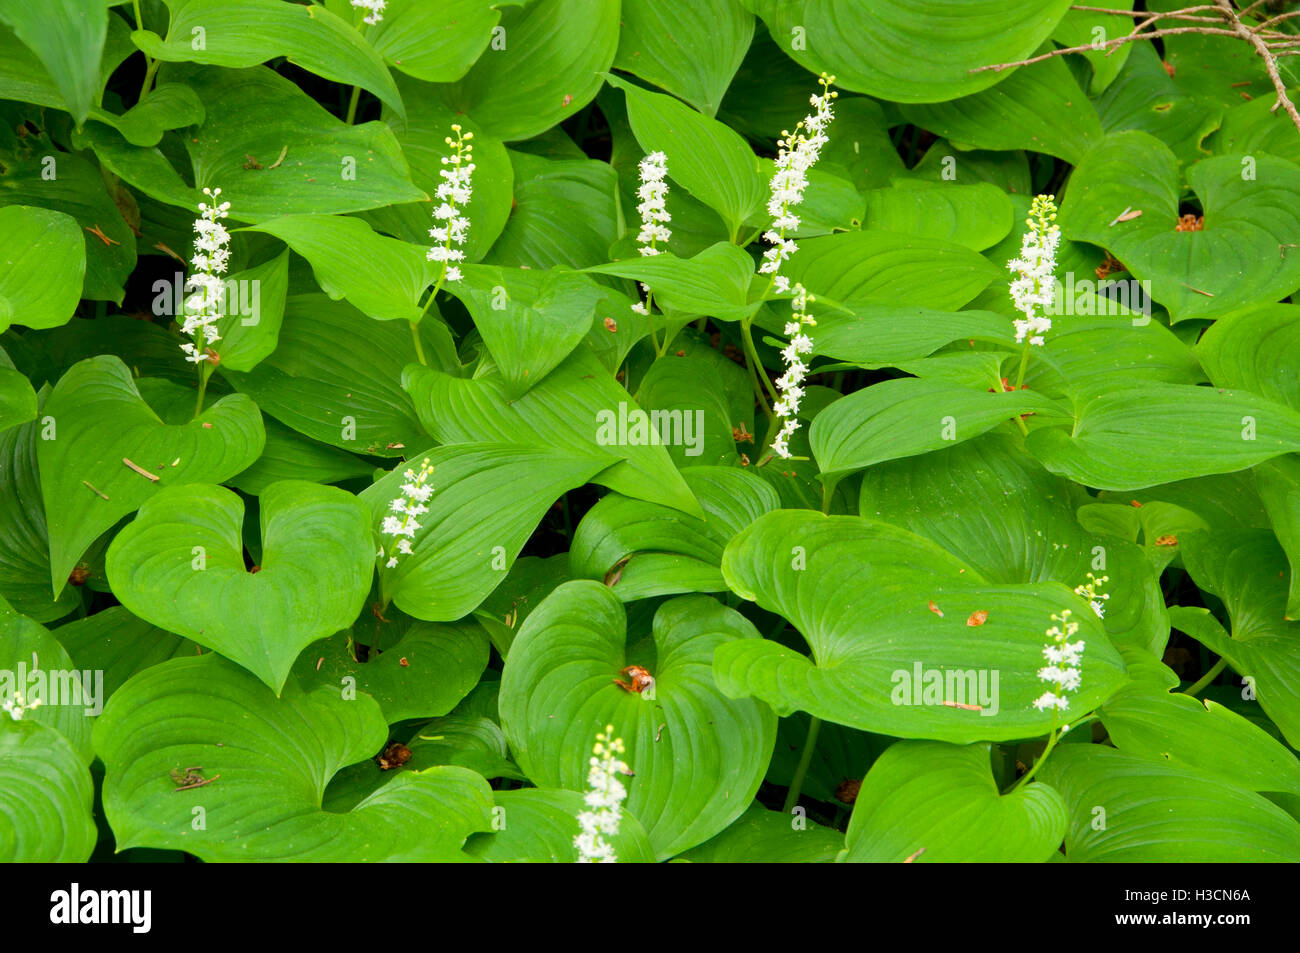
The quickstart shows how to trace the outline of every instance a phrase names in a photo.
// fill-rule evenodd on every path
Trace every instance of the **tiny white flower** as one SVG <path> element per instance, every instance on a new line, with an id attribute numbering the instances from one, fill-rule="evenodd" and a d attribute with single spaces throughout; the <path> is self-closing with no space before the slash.
<path id="1" fill-rule="evenodd" d="M 637 210 L 642 224 L 637 237 L 639 254 L 646 257 L 655 256 L 663 251 L 657 246 L 661 242 L 666 244 L 671 239 L 671 232 L 666 223 L 671 222 L 671 216 L 666 209 L 666 196 L 669 190 L 666 178 L 666 155 L 659 150 L 645 156 L 639 164 L 640 183 L 637 190 L 638 203 Z M 643 315 L 649 314 L 646 302 L 638 302 L 631 310 Z M 643 282 L 640 287 L 649 296 L 650 290 Z"/>
<path id="2" fill-rule="evenodd" d="M 386 515 L 381 524 L 381 534 L 397 538 L 392 553 L 381 547 L 377 558 L 388 557 L 385 566 L 393 569 L 398 563 L 398 555 L 410 555 L 413 551 L 411 540 L 421 525 L 415 518 L 429 510 L 425 503 L 431 496 L 434 488 L 426 482 L 434 469 L 427 458 L 423 461 L 419 473 L 409 468 L 403 472 L 407 482 L 401 486 L 400 494 L 389 502 L 388 508 L 402 517 Z"/>
<path id="3" fill-rule="evenodd" d="M 229 261 L 229 232 L 220 222 L 229 215 L 230 202 L 217 202 L 222 189 L 203 188 L 204 194 L 212 200 L 212 204 L 201 202 L 197 205 L 200 215 L 192 227 L 197 234 L 191 259 L 192 273 L 185 283 L 185 291 L 194 293 L 185 298 L 181 332 L 188 340 L 180 345 L 188 361 L 196 364 L 209 360 L 205 347 L 221 339 L 215 325 L 224 316 L 225 284 L 220 276 L 226 272 Z"/>
<path id="4" fill-rule="evenodd" d="M 580 831 L 573 841 L 579 855 L 578 863 L 614 863 L 617 859 L 612 846 L 604 839 L 604 835 L 616 835 L 619 829 L 623 802 L 628 794 L 619 776 L 631 776 L 630 767 L 618 758 L 625 750 L 622 740 L 613 737 L 613 725 L 608 725 L 604 732 L 598 734 L 589 763 L 588 789 L 583 801 L 590 810 L 581 812 L 578 816 Z"/>
<path id="5" fill-rule="evenodd" d="M 1054 196 L 1038 195 L 1033 201 L 1027 223 L 1028 229 L 1022 240 L 1021 256 L 1008 262 L 1008 268 L 1019 276 L 1009 283 L 1009 291 L 1015 307 L 1025 316 L 1015 320 L 1018 344 L 1028 338 L 1031 346 L 1043 346 L 1044 334 L 1052 328 L 1051 317 L 1038 312 L 1038 308 L 1047 308 L 1054 302 L 1056 254 L 1060 238 L 1060 229 L 1055 223 L 1057 209 L 1054 203 Z"/>
<path id="6" fill-rule="evenodd" d="M 458 123 L 450 127 L 457 135 L 456 139 L 446 137 L 445 142 L 455 150 L 452 154 L 441 158 L 441 163 L 449 167 L 439 171 L 443 182 L 436 188 L 433 217 L 440 223 L 428 231 L 435 243 L 426 254 L 427 260 L 443 263 L 443 281 L 460 281 L 463 273 L 457 263 L 465 261 L 465 252 L 459 247 L 465 243 L 470 222 L 462 213 L 472 196 L 472 175 L 476 167 L 472 160 L 472 132 L 464 132 Z"/>
<path id="7" fill-rule="evenodd" d="M 386 0 L 351 0 L 351 7 L 365 9 L 370 12 L 363 18 L 365 23 L 373 25 L 379 23 L 383 18 L 382 14 L 386 6 Z"/>
<path id="8" fill-rule="evenodd" d="M 1053 614 L 1051 618 L 1056 624 L 1045 631 L 1050 641 L 1043 647 L 1043 656 L 1050 664 L 1039 669 L 1036 674 L 1039 680 L 1054 686 L 1055 690 L 1048 690 L 1031 704 L 1038 710 L 1068 710 L 1068 700 L 1063 693 L 1078 690 L 1081 684 L 1081 658 L 1086 643 L 1082 640 L 1070 643 L 1069 638 L 1078 632 L 1079 624 L 1071 621 L 1072 610 L 1064 609 L 1059 615 Z"/>

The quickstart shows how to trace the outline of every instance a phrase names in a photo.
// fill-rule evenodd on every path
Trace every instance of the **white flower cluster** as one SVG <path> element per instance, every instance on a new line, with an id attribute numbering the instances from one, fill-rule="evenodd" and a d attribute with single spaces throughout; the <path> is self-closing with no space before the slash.
<path id="1" fill-rule="evenodd" d="M 193 223 L 196 236 L 191 264 L 194 272 L 186 281 L 186 290 L 196 292 L 185 300 L 185 314 L 181 331 L 189 340 L 181 345 L 188 361 L 198 364 L 209 359 L 205 347 L 220 339 L 215 324 L 223 315 L 225 284 L 220 276 L 226 272 L 230 254 L 228 247 L 230 235 L 220 221 L 228 216 L 230 202 L 216 203 L 222 189 L 203 188 L 204 193 L 214 204 L 198 203 L 200 218 Z"/>
<path id="2" fill-rule="evenodd" d="M 666 180 L 666 155 L 660 150 L 645 156 L 639 164 L 640 183 L 637 194 L 640 201 L 637 208 L 642 224 L 637 240 L 641 244 L 640 253 L 644 256 L 652 256 L 661 253 L 656 246 L 657 241 L 669 242 L 672 231 L 663 224 L 671 221 L 671 216 L 666 210 L 666 196 L 669 189 Z"/>
<path id="3" fill-rule="evenodd" d="M 1110 594 L 1103 594 L 1096 591 L 1100 586 L 1108 581 L 1109 577 L 1105 576 L 1097 578 L 1090 571 L 1087 575 L 1089 582 L 1074 589 L 1075 593 L 1087 600 L 1093 610 L 1099 618 L 1104 618 L 1104 602 L 1110 598 Z"/>
<path id="4" fill-rule="evenodd" d="M 394 550 L 390 553 L 381 547 L 377 554 L 379 558 L 387 557 L 386 568 L 394 568 L 398 563 L 398 554 L 407 555 L 412 554 L 411 540 L 421 525 L 415 518 L 428 511 L 427 502 L 434 488 L 425 482 L 434 470 L 426 457 L 418 473 L 408 468 L 404 474 L 407 480 L 401 489 L 401 494 L 390 502 L 389 508 L 395 515 L 385 516 L 382 525 L 382 534 L 398 538 Z"/>
<path id="5" fill-rule="evenodd" d="M 666 155 L 660 150 L 645 156 L 639 163 L 640 184 L 637 191 L 639 202 L 637 209 L 641 219 L 641 227 L 637 239 L 640 244 L 639 251 L 642 256 L 653 256 L 662 253 L 657 246 L 658 241 L 669 242 L 672 231 L 664 224 L 672 220 L 666 209 L 666 197 L 668 190 L 666 179 Z M 639 301 L 631 306 L 631 310 L 643 315 L 649 315 L 648 301 Z M 644 283 L 640 283 L 641 291 L 649 296 L 650 288 Z"/>
<path id="6" fill-rule="evenodd" d="M 365 23 L 372 25 L 379 23 L 383 18 L 383 12 L 386 6 L 386 0 L 351 0 L 351 6 L 354 8 L 362 8 L 371 12 L 363 19 Z"/>
<path id="7" fill-rule="evenodd" d="M 441 223 L 430 230 L 429 234 L 437 243 L 427 253 L 427 260 L 443 262 L 445 281 L 460 281 L 462 276 L 459 266 L 453 263 L 463 261 L 465 257 L 463 250 L 455 247 L 464 244 L 470 222 L 461 213 L 470 201 L 472 193 L 471 178 L 475 168 L 472 158 L 472 132 L 463 132 L 460 124 L 452 124 L 451 129 L 458 134 L 456 139 L 446 137 L 445 142 L 455 150 L 452 155 L 442 157 L 441 162 L 451 168 L 441 170 L 440 175 L 445 181 L 437 187 L 436 198 L 439 202 L 432 215 Z"/>
<path id="8" fill-rule="evenodd" d="M 1052 327 L 1051 319 L 1037 310 L 1051 305 L 1054 299 L 1056 254 L 1060 238 L 1060 229 L 1055 223 L 1057 210 L 1053 195 L 1039 195 L 1034 198 L 1027 223 L 1028 229 L 1023 238 L 1020 257 L 1008 262 L 1008 268 L 1019 276 L 1010 283 L 1009 290 L 1016 309 L 1024 314 L 1024 318 L 1015 320 L 1018 344 L 1028 336 L 1031 345 L 1044 345 L 1043 335 Z"/>
<path id="9" fill-rule="evenodd" d="M 794 292 L 792 320 L 785 325 L 784 332 L 790 339 L 790 343 L 780 352 L 786 364 L 786 371 L 776 382 L 781 391 L 781 396 L 773 405 L 773 412 L 784 420 L 782 427 L 772 444 L 773 452 L 784 458 L 789 458 L 788 439 L 800 428 L 797 414 L 804 391 L 802 384 L 808 369 L 802 357 L 812 352 L 813 341 L 805 332 L 806 327 L 815 326 L 816 320 L 807 312 L 807 303 L 816 299 L 807 294 L 802 284 L 796 283 L 793 287 Z"/>
<path id="10" fill-rule="evenodd" d="M 1085 645 L 1083 640 L 1072 642 L 1068 640 L 1078 633 L 1079 624 L 1070 621 L 1072 610 L 1066 609 L 1059 614 L 1052 614 L 1051 619 L 1057 624 L 1045 631 L 1050 640 L 1043 648 L 1043 655 L 1050 664 L 1038 670 L 1038 679 L 1053 686 L 1031 704 L 1038 710 L 1058 709 L 1063 711 L 1068 709 L 1068 699 L 1064 696 L 1064 692 L 1077 691 L 1081 682 L 1080 661 Z"/>
<path id="11" fill-rule="evenodd" d="M 21 720 L 26 712 L 33 710 L 41 706 L 43 700 L 38 697 L 30 703 L 25 703 L 24 698 L 21 692 L 14 692 L 13 697 L 0 703 L 0 709 L 9 714 L 12 720 Z"/>
<path id="12" fill-rule="evenodd" d="M 833 118 L 833 104 L 838 94 L 829 89 L 835 77 L 824 74 L 818 79 L 823 91 L 809 98 L 814 111 L 796 126 L 794 133 L 783 132 L 776 161 L 776 170 L 770 182 L 771 192 L 767 208 L 773 219 L 771 226 L 762 236 L 772 246 L 764 252 L 760 273 L 773 274 L 776 291 L 781 294 L 790 290 L 788 278 L 779 274 L 780 266 L 799 248 L 795 242 L 786 238 L 786 232 L 798 228 L 801 221 L 792 210 L 801 203 L 808 185 L 807 174 L 819 158 L 821 150 L 828 141 L 827 129 Z"/>
<path id="13" fill-rule="evenodd" d="M 781 266 L 799 247 L 786 236 L 787 231 L 799 228 L 800 220 L 793 210 L 802 202 L 808 183 L 807 176 L 828 140 L 827 130 L 834 117 L 833 105 L 838 94 L 830 89 L 835 77 L 823 73 L 819 80 L 822 91 L 809 98 L 814 110 L 797 124 L 794 132 L 783 132 L 775 165 L 776 170 L 770 182 L 770 195 L 767 208 L 774 221 L 763 237 L 769 244 L 759 268 L 760 273 L 771 274 L 773 287 L 781 295 L 792 290 L 788 277 L 779 273 Z M 801 285 L 795 284 L 792 320 L 785 325 L 784 332 L 791 340 L 782 353 L 787 370 L 776 382 L 782 393 L 773 406 L 774 413 L 783 419 L 782 428 L 772 442 L 772 452 L 783 458 L 790 458 L 788 440 L 799 428 L 797 413 L 804 391 L 802 384 L 808 369 L 802 358 L 812 351 L 812 341 L 804 329 L 817 323 L 807 312 L 807 303 L 814 300 Z"/>
<path id="14" fill-rule="evenodd" d="M 622 804 L 628 794 L 618 775 L 631 776 L 632 772 L 626 763 L 618 758 L 625 750 L 622 740 L 613 737 L 613 725 L 607 725 L 604 732 L 598 734 L 589 763 L 588 786 L 584 801 L 590 810 L 578 814 L 580 830 L 574 841 L 579 863 L 614 863 L 617 859 L 612 846 L 605 839 L 605 835 L 613 836 L 618 833 L 622 812 Z"/>

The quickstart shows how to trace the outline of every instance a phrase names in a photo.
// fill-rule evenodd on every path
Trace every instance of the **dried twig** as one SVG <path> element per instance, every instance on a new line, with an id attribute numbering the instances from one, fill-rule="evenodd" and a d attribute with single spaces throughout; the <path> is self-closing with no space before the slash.
<path id="1" fill-rule="evenodd" d="M 1300 132 L 1300 113 L 1289 97 L 1277 67 L 1277 57 L 1300 53 L 1300 38 L 1271 29 L 1272 25 L 1300 15 L 1300 11 L 1275 16 L 1252 28 L 1241 21 L 1262 5 L 1265 0 L 1257 0 L 1239 11 L 1233 7 L 1231 0 L 1214 0 L 1213 4 L 1203 4 L 1165 12 L 1136 11 L 1077 5 L 1073 6 L 1075 10 L 1133 17 L 1137 21 L 1129 34 L 1100 43 L 1058 49 L 1020 61 L 976 67 L 968 72 L 996 71 L 1030 65 L 1058 56 L 1106 50 L 1108 56 L 1126 43 L 1183 34 L 1235 37 L 1250 44 L 1263 61 L 1277 95 L 1271 113 L 1282 107 Z M 1159 21 L 1168 19 L 1184 22 L 1194 22 L 1198 25 L 1146 29 Z M 1202 11 L 1213 11 L 1217 16 L 1195 16 Z M 1222 24 L 1218 26 L 1200 25 L 1208 23 Z"/>
<path id="2" fill-rule="evenodd" d="M 1225 16 L 1239 37 L 1251 44 L 1264 61 L 1265 66 L 1278 95 L 1277 101 L 1269 111 L 1275 113 L 1280 106 L 1284 107 L 1298 131 L 1300 128 L 1300 113 L 1287 95 L 1286 87 L 1279 74 L 1275 58 L 1270 51 L 1264 40 L 1243 23 L 1232 6 L 1230 0 L 1216 0 L 1216 4 L 1223 10 Z"/>
<path id="3" fill-rule="evenodd" d="M 124 457 L 122 463 L 140 475 L 148 479 L 152 482 L 159 482 L 160 478 L 159 476 L 139 466 L 129 459 Z"/>

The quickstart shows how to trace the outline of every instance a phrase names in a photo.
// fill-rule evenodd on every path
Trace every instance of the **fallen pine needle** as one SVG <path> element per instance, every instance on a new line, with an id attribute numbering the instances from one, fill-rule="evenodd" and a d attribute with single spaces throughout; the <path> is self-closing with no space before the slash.
<path id="1" fill-rule="evenodd" d="M 136 464 L 128 458 L 123 457 L 123 463 L 137 473 L 153 482 L 158 482 L 161 477 L 144 469 Z"/>
<path id="2" fill-rule="evenodd" d="M 100 490 L 85 480 L 80 481 L 104 500 L 109 500 L 108 496 Z"/>

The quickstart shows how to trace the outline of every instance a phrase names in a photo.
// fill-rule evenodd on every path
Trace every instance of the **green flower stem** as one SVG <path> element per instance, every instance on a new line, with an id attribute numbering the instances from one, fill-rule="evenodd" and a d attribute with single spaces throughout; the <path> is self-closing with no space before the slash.
<path id="1" fill-rule="evenodd" d="M 345 122 L 350 125 L 354 123 L 359 101 L 360 87 L 353 85 L 351 93 Z"/>
<path id="2" fill-rule="evenodd" d="M 154 60 L 146 54 L 146 71 L 139 98 L 142 100 L 149 91 L 160 62 Z M 144 30 L 139 0 L 132 0 L 134 14 L 137 30 Z"/>
<path id="3" fill-rule="evenodd" d="M 811 717 L 809 727 L 804 746 L 783 806 L 783 812 L 789 814 L 797 804 L 803 783 L 808 772 L 822 722 L 820 718 Z"/>
<path id="4" fill-rule="evenodd" d="M 205 360 L 199 364 L 199 382 L 195 410 L 193 419 L 197 419 L 202 414 L 204 403 L 207 384 L 214 367 L 211 363 Z"/>
<path id="5" fill-rule="evenodd" d="M 1017 392 L 1021 387 L 1025 378 L 1030 355 L 1031 341 L 1027 334 L 1014 388 Z M 1016 415 L 1015 419 L 1022 435 L 1028 435 L 1028 430 L 1021 415 Z"/>
<path id="6" fill-rule="evenodd" d="M 668 330 L 665 326 L 665 337 L 662 348 L 657 339 L 657 332 L 653 315 L 653 292 L 651 289 L 647 294 L 645 305 L 647 321 L 649 326 L 651 342 L 655 349 L 656 357 L 662 357 L 668 345 Z"/>
<path id="7" fill-rule="evenodd" d="M 1211 684 L 1225 668 L 1227 664 L 1227 659 L 1221 657 L 1200 679 L 1186 689 L 1184 694 L 1194 697 Z"/>
<path id="8" fill-rule="evenodd" d="M 420 365 L 429 366 L 422 347 L 419 330 L 419 319 L 415 320 L 410 323 L 415 352 Z"/>
<path id="9" fill-rule="evenodd" d="M 1010 790 L 1014 791 L 1028 783 L 1046 761 L 1061 735 L 1055 727 L 1051 733 L 1046 747 L 1034 764 L 1019 780 Z"/>
<path id="10" fill-rule="evenodd" d="M 741 324 L 742 332 L 742 342 L 747 358 L 747 363 L 752 385 L 761 408 L 770 425 L 774 419 L 774 414 L 768 403 L 764 390 L 763 384 L 774 400 L 776 399 L 776 392 L 765 373 L 760 370 L 760 363 L 750 330 L 751 320 L 742 320 Z"/>

